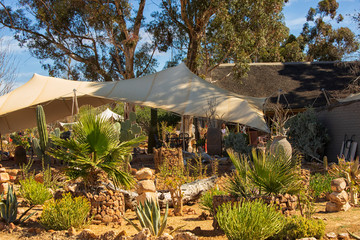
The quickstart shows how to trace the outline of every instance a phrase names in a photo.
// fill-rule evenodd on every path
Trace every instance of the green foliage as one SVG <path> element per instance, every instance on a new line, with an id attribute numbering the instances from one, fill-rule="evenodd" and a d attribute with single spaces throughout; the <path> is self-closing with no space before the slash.
<path id="1" fill-rule="evenodd" d="M 200 208 L 204 210 L 209 212 L 211 216 L 214 216 L 213 201 L 213 196 L 220 195 L 224 195 L 228 193 L 225 191 L 219 190 L 218 188 L 214 188 L 206 192 L 201 196 L 199 204 L 200 204 Z"/>
<path id="2" fill-rule="evenodd" d="M 35 214 L 33 213 L 27 216 L 22 220 L 21 220 L 27 213 L 31 208 L 31 207 L 27 210 L 18 218 L 17 217 L 18 207 L 19 203 L 17 200 L 16 194 L 13 189 L 13 186 L 8 185 L 8 190 L 5 200 L 4 198 L 4 194 L 1 194 L 0 211 L 0 217 L 7 223 L 21 223 L 25 221 L 33 215 Z"/>
<path id="3" fill-rule="evenodd" d="M 246 154 L 250 153 L 251 149 L 251 146 L 249 146 L 248 139 L 247 135 L 242 133 L 235 133 L 231 132 L 226 136 L 224 137 L 224 141 L 225 147 L 226 149 L 230 148 L 234 150 L 236 152 L 240 154 Z"/>
<path id="4" fill-rule="evenodd" d="M 43 211 L 40 218 L 40 222 L 44 227 L 48 229 L 61 230 L 66 230 L 72 227 L 78 228 L 84 226 L 87 222 L 87 218 L 89 214 L 91 207 L 90 203 L 86 198 L 82 197 L 78 197 L 72 198 L 71 194 L 69 193 L 64 195 L 62 199 L 56 200 L 52 199 L 44 204 Z"/>
<path id="5" fill-rule="evenodd" d="M 219 206 L 216 217 L 220 227 L 225 233 L 228 239 L 233 240 L 242 240 L 257 239 L 261 240 L 266 239 L 278 233 L 283 228 L 284 222 L 284 216 L 273 207 L 265 204 L 260 200 L 256 200 L 252 202 L 246 201 L 232 204 L 231 202 Z"/>
<path id="6" fill-rule="evenodd" d="M 11 134 L 10 133 L 10 137 L 12 140 L 13 144 L 22 146 L 27 150 L 29 150 L 30 146 L 29 140 L 27 136 L 21 135 L 19 133 L 15 132 Z"/>
<path id="7" fill-rule="evenodd" d="M 164 215 L 162 219 L 161 220 L 160 212 L 160 208 L 158 203 L 153 201 L 154 200 L 146 200 L 143 205 L 141 202 L 137 207 L 136 210 L 137 219 L 139 220 L 141 227 L 141 229 L 135 224 L 130 220 L 126 218 L 123 218 L 127 221 L 139 231 L 140 231 L 145 228 L 149 229 L 152 236 L 161 236 L 166 227 L 167 223 L 168 209 L 168 205 L 166 205 L 165 215 Z"/>
<path id="8" fill-rule="evenodd" d="M 43 183 L 36 182 L 33 178 L 29 178 L 24 180 L 20 180 L 20 193 L 21 195 L 31 206 L 36 205 L 43 205 L 45 201 L 46 201 L 52 198 L 52 194 L 46 187 Z"/>
<path id="9" fill-rule="evenodd" d="M 78 123 L 73 126 L 73 133 L 71 139 L 65 140 L 54 137 L 53 141 L 55 145 L 60 146 L 55 148 L 51 148 L 49 152 L 55 158 L 65 160 L 68 164 L 65 173 L 72 179 L 82 177 L 88 186 L 95 186 L 99 184 L 99 179 L 100 173 L 105 173 L 109 179 L 111 179 L 116 186 L 122 185 L 126 187 L 130 187 L 134 181 L 131 175 L 121 170 L 121 166 L 125 162 L 132 151 L 132 146 L 144 140 L 144 136 L 139 138 L 124 142 L 120 142 L 118 132 L 115 131 L 112 123 L 101 118 L 97 118 L 93 111 L 88 111 L 80 116 Z"/>
<path id="10" fill-rule="evenodd" d="M 285 224 L 283 229 L 275 236 L 270 239 L 283 240 L 292 240 L 309 237 L 314 237 L 317 239 L 321 239 L 325 234 L 325 224 L 323 220 L 319 219 L 311 219 L 296 215 L 296 216 L 287 217 L 285 220 Z"/>
<path id="11" fill-rule="evenodd" d="M 14 29 L 15 38 L 30 50 L 34 56 L 40 59 L 51 59 L 52 64 L 44 63 L 43 66 L 51 76 L 61 76 L 65 74 L 71 79 L 93 81 L 111 81 L 115 79 L 128 79 L 141 76 L 155 71 L 156 61 L 152 56 L 153 48 L 151 43 L 139 43 L 142 34 L 146 30 L 141 30 L 145 22 L 143 14 L 146 1 L 142 1 L 135 5 L 130 1 L 115 2 L 93 1 L 88 2 L 73 0 L 57 0 L 51 3 L 51 8 L 48 7 L 49 2 L 43 1 L 30 0 L 28 1 L 16 1 L 20 9 L 14 9 L 10 7 L 0 9 L 0 23 L 2 27 Z"/>
<path id="12" fill-rule="evenodd" d="M 140 135 L 142 130 L 140 126 L 136 123 L 136 113 L 134 112 L 130 112 L 129 119 L 128 119 L 123 122 L 121 122 L 120 135 L 120 141 L 124 142 L 125 141 L 129 141 Z"/>
<path id="13" fill-rule="evenodd" d="M 317 173 L 313 175 L 311 175 L 310 180 L 309 189 L 310 187 L 311 194 L 313 198 L 320 198 L 325 196 L 325 194 L 333 192 L 331 190 L 331 182 L 333 178 L 332 176 L 326 173 L 327 174 L 323 174 Z"/>
<path id="14" fill-rule="evenodd" d="M 326 19 L 335 20 L 339 23 L 344 19 L 342 15 L 337 12 L 339 4 L 336 0 L 320 0 L 316 9 L 312 8 L 309 9 L 307 17 L 307 23 L 305 23 L 301 35 L 303 38 L 307 48 L 308 59 L 311 61 L 317 60 L 318 61 L 338 61 L 342 60 L 345 54 L 349 54 L 355 52 L 359 49 L 359 44 L 354 33 L 347 27 L 341 27 L 337 29 L 333 28 L 330 22 L 326 22 Z"/>
<path id="15" fill-rule="evenodd" d="M 288 138 L 294 148 L 295 148 L 305 155 L 305 158 L 308 160 L 315 158 L 320 159 L 324 146 L 328 142 L 329 138 L 326 128 L 323 126 L 316 116 L 314 109 L 308 109 L 304 112 L 300 113 L 289 119 L 286 123 L 285 127 L 289 128 L 288 133 L 287 131 Z"/>
<path id="16" fill-rule="evenodd" d="M 249 161 L 247 157 L 243 155 L 241 157 L 237 154 L 230 150 L 227 151 L 236 169 L 235 176 L 230 181 L 229 192 L 233 195 L 247 198 L 255 194 L 255 193 L 269 195 L 286 194 L 284 193 L 295 194 L 301 190 L 301 183 L 298 171 L 298 161 L 293 157 L 289 158 L 283 151 L 278 151 L 276 155 L 267 152 L 263 154 L 258 152 L 254 149 L 252 153 L 252 161 Z"/>

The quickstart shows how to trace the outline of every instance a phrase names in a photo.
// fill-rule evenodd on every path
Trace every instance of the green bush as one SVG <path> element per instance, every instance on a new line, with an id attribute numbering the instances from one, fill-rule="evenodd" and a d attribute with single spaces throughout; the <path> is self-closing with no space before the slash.
<path id="1" fill-rule="evenodd" d="M 44 227 L 48 229 L 61 230 L 65 230 L 71 227 L 79 228 L 87 223 L 87 218 L 91 208 L 89 201 L 83 197 L 78 197 L 72 198 L 71 194 L 69 193 L 64 195 L 62 199 L 57 200 L 53 200 L 47 201 L 44 205 L 42 214 L 40 218 L 40 222 Z"/>
<path id="2" fill-rule="evenodd" d="M 234 150 L 236 152 L 240 154 L 246 154 L 250 152 L 251 151 L 251 147 L 249 146 L 248 139 L 247 135 L 242 133 L 235 133 L 231 132 L 226 136 L 224 138 L 224 144 L 226 149 L 230 148 Z"/>
<path id="3" fill-rule="evenodd" d="M 309 189 L 310 187 L 311 194 L 313 198 L 318 198 L 325 197 L 323 196 L 327 193 L 331 193 L 331 182 L 333 179 L 333 177 L 326 173 L 327 174 L 323 174 L 317 173 L 313 175 L 311 175 L 310 180 Z"/>
<path id="4" fill-rule="evenodd" d="M 282 240 L 293 240 L 308 237 L 315 237 L 316 239 L 320 239 L 324 236 L 325 232 L 325 223 L 320 219 L 311 219 L 300 216 L 294 216 L 286 218 L 284 228 L 276 235 L 271 239 Z"/>
<path id="5" fill-rule="evenodd" d="M 36 181 L 31 177 L 24 180 L 20 180 L 20 190 L 19 190 L 21 195 L 31 206 L 36 205 L 43 205 L 45 201 L 50 199 L 52 198 L 52 194 L 51 193 L 46 187 L 43 183 L 40 183 Z"/>
<path id="6" fill-rule="evenodd" d="M 224 195 L 228 193 L 225 191 L 220 190 L 216 188 L 213 188 L 205 193 L 201 196 L 199 204 L 200 204 L 200 208 L 204 210 L 209 212 L 212 216 L 214 215 L 213 202 L 213 196 L 218 195 Z"/>
<path id="7" fill-rule="evenodd" d="M 284 216 L 273 207 L 265 204 L 260 200 L 256 200 L 252 202 L 226 203 L 220 206 L 216 215 L 216 218 L 220 227 L 225 233 L 229 240 L 233 240 L 266 239 L 280 232 L 283 227 L 284 221 Z"/>
<path id="8" fill-rule="evenodd" d="M 304 112 L 298 114 L 291 118 L 286 122 L 285 127 L 289 129 L 287 133 L 292 146 L 301 152 L 305 157 L 305 159 L 309 160 L 315 157 L 319 159 L 322 157 L 322 153 L 325 145 L 329 140 L 329 137 L 327 133 L 327 129 L 323 125 L 318 119 L 314 110 L 313 109 L 309 109 Z"/>
<path id="9" fill-rule="evenodd" d="M 229 190 L 230 194 L 237 197 L 243 197 L 248 198 L 254 195 L 273 195 L 289 193 L 290 194 L 295 194 L 299 193 L 302 187 L 298 169 L 298 160 L 294 157 L 289 158 L 283 151 L 279 151 L 275 156 L 269 152 L 264 153 L 258 152 L 254 149 L 252 153 L 252 161 L 244 155 L 240 156 L 229 149 L 228 154 L 236 169 L 234 177 L 230 179 Z"/>

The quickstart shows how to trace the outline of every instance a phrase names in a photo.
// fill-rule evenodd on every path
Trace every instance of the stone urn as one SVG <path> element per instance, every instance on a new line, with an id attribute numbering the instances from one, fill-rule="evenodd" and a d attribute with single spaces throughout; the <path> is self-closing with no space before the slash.
<path id="1" fill-rule="evenodd" d="M 272 143 L 271 143 L 270 147 L 270 151 L 272 154 L 276 154 L 279 150 L 279 149 L 283 148 L 282 149 L 287 156 L 291 157 L 292 155 L 292 149 L 291 145 L 287 139 L 286 140 L 286 136 L 275 136 Z"/>

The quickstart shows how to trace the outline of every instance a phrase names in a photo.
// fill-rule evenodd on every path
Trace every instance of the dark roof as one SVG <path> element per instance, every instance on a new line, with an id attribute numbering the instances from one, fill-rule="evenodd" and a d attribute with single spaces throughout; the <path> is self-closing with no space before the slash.
<path id="1" fill-rule="evenodd" d="M 258 63 L 250 64 L 250 69 L 246 77 L 239 79 L 233 71 L 233 64 L 223 64 L 211 72 L 211 74 L 207 79 L 217 86 L 242 95 L 256 97 L 270 97 L 271 102 L 276 103 L 279 90 L 285 95 L 280 97 L 280 103 L 286 106 L 288 102 L 292 109 L 310 106 L 314 107 L 325 106 L 327 102 L 322 91 L 323 88 L 327 93 L 336 98 L 341 98 L 346 97 L 349 93 L 344 91 L 350 82 L 354 79 L 354 75 L 350 73 L 351 64 L 360 64 L 356 62 L 347 63 L 333 62 L 315 62 L 311 63 Z"/>

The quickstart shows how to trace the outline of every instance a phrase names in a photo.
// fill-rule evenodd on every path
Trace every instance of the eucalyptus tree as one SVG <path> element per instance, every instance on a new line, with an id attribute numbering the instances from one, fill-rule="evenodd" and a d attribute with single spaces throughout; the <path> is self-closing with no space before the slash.
<path id="1" fill-rule="evenodd" d="M 136 49 L 142 55 L 149 52 L 150 47 L 147 43 L 139 47 L 138 44 L 141 38 L 140 31 L 144 23 L 143 14 L 146 0 L 140 0 L 138 5 L 132 4 L 128 1 L 111 1 L 99 0 L 95 1 L 83 0 L 19 0 L 17 9 L 13 9 L 1 2 L 0 24 L 4 27 L 14 30 L 16 38 L 22 46 L 27 46 L 34 56 L 42 60 L 52 59 L 54 63 L 42 65 L 52 74 L 56 76 L 68 69 L 67 63 L 69 59 L 74 60 L 71 75 L 75 79 L 84 79 L 96 81 L 110 81 L 131 78 L 135 77 L 135 68 L 139 75 L 151 70 L 140 69 L 144 64 L 134 66 L 136 59 Z M 148 66 L 153 66 L 155 59 L 151 58 L 152 64 Z M 131 8 L 135 5 L 136 9 Z"/>
<path id="2" fill-rule="evenodd" d="M 255 1 L 235 0 L 212 0 L 208 1 L 198 0 L 162 0 L 160 6 L 161 11 L 155 12 L 153 14 L 154 19 L 151 23 L 149 29 L 154 35 L 160 51 L 166 51 L 170 48 L 174 49 L 177 54 L 174 60 L 185 58 L 186 64 L 191 71 L 198 73 L 200 68 L 212 69 L 221 63 L 226 62 L 233 62 L 238 64 L 279 58 L 278 49 L 280 43 L 286 39 L 288 35 L 288 31 L 283 22 L 282 8 L 285 1 L 283 0 L 268 1 L 264 0 Z"/>
<path id="3" fill-rule="evenodd" d="M 307 23 L 305 23 L 301 35 L 303 37 L 307 51 L 307 56 L 310 61 L 316 60 L 321 61 L 331 61 L 340 60 L 347 54 L 353 53 L 359 49 L 359 43 L 356 39 L 355 34 L 347 27 L 341 27 L 337 29 L 333 28 L 330 22 L 326 22 L 326 17 L 328 17 L 332 20 L 336 20 L 339 24 L 344 19 L 342 15 L 337 12 L 339 4 L 336 0 L 320 0 L 316 8 L 310 8 L 307 15 Z"/>

